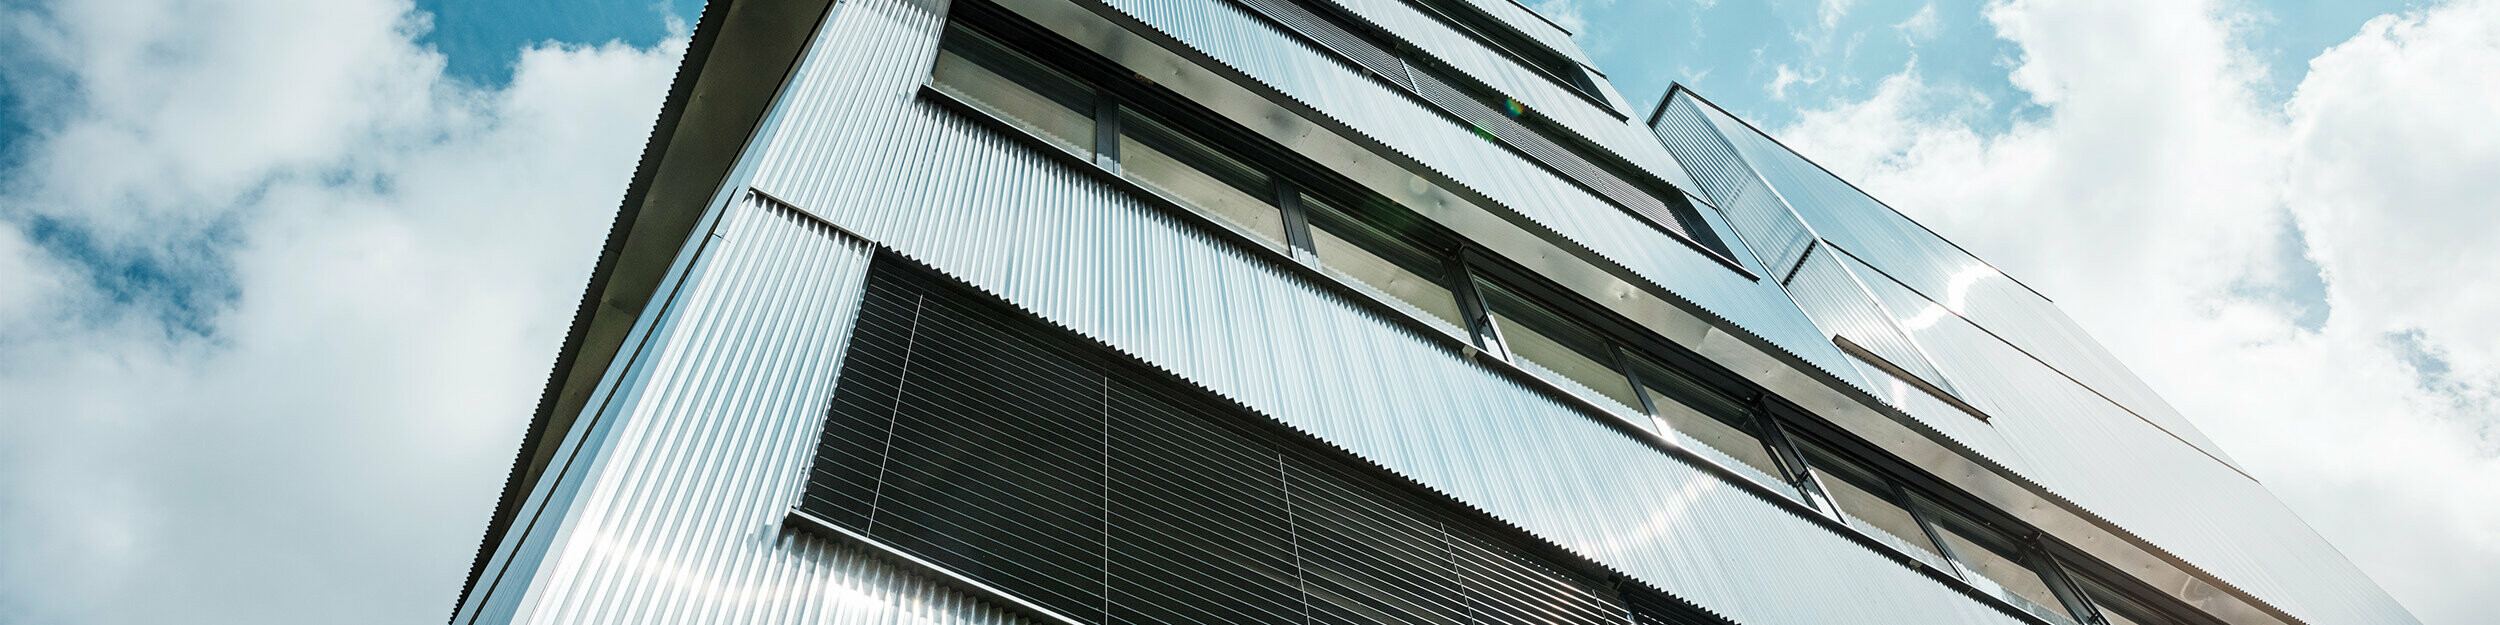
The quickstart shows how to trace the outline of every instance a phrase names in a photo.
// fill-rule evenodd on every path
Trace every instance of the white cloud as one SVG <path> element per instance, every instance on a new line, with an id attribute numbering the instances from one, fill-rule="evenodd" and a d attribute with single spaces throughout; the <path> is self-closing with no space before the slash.
<path id="1" fill-rule="evenodd" d="M 1987 17 L 2022 50 L 2010 77 L 2046 114 L 1986 133 L 1913 69 L 1887 78 L 1868 99 L 1807 112 L 1778 135 L 1807 154 L 2052 296 L 2296 510 L 2428 623 L 2481 623 L 2500 608 L 2500 487 L 2500 327 L 2500 217 L 2492 198 L 2500 196 L 2499 84 L 2467 77 L 2500 75 L 2500 1 L 2461 2 L 2373 21 L 2350 41 L 2321 55 L 2287 106 L 2257 97 L 2265 70 L 2235 37 L 2250 21 L 2207 2 L 2050 3 L 2021 0 L 1992 4 Z M 2302 248 L 2326 277 L 2324 325 L 2299 323 L 2298 297 Z"/>
<path id="2" fill-rule="evenodd" d="M 1829 31 L 1836 27 L 1839 21 L 1844 18 L 1853 6 L 1857 0 L 1820 0 L 1818 7 L 1818 16 L 1822 27 L 1825 31 Z"/>
<path id="3" fill-rule="evenodd" d="M 1798 84 L 1813 84 L 1820 81 L 1822 75 L 1818 72 L 1810 76 L 1793 69 L 1786 64 L 1780 64 L 1775 67 L 1775 77 L 1764 87 L 1774 100 L 1784 100 L 1788 97 L 1787 90 L 1791 87 Z"/>
<path id="4" fill-rule="evenodd" d="M 525 50 L 509 88 L 484 91 L 443 77 L 441 55 L 412 43 L 427 25 L 403 0 L 309 3 L 70 2 L 0 11 L 0 77 L 22 92 L 35 134 L 13 148 L 19 166 L 0 175 L 0 560 L 0 623 L 437 623 L 450 611 L 514 448 L 683 46 L 543 47 Z"/>
<path id="5" fill-rule="evenodd" d="M 1928 2 L 1908 18 L 1893 25 L 1895 32 L 1900 33 L 1905 43 L 1914 46 L 1922 42 L 1933 40 L 1941 31 L 1940 19 L 1933 2 Z"/>

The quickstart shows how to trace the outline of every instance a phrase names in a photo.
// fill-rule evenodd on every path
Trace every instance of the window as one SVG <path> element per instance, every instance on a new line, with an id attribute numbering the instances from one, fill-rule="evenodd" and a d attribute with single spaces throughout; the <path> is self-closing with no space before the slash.
<path id="1" fill-rule="evenodd" d="M 1807 453 L 1810 465 L 1828 478 L 1820 482 L 1847 522 L 1854 527 L 1873 531 L 1877 539 L 1921 556 L 1934 566 L 1951 571 L 1942 550 L 1938 548 L 1899 491 L 1891 483 L 1875 473 L 1822 447 L 1800 442 L 1799 447 Z"/>
<path id="2" fill-rule="evenodd" d="M 1682 601 L 1637 583 L 1618 583 L 1608 572 L 1524 533 L 1480 520 L 1457 503 L 1289 433 L 1280 425 L 981 296 L 966 286 L 889 257 L 873 264 L 799 509 L 804 526 L 837 528 L 1083 623 L 1546 623 L 1554 625 L 1620 625 L 1633 622 L 1725 625 Z"/>
<path id="3" fill-rule="evenodd" d="M 1594 81 L 1579 63 L 1545 47 L 1501 20 L 1459 0 L 1412 0 L 1423 13 L 1430 15 L 1476 40 L 1481 44 L 1542 75 L 1547 79 L 1590 99 L 1604 109 L 1610 110 Z"/>
<path id="4" fill-rule="evenodd" d="M 1520 364 L 1531 372 L 1563 384 L 1568 388 L 1581 389 L 1613 404 L 1608 407 L 1620 415 L 1644 415 L 1637 407 L 1642 405 L 1630 381 L 1616 364 L 1611 348 L 1599 335 L 1547 308 L 1488 281 L 1478 280 L 1478 290 L 1484 297 L 1503 348 Z"/>
<path id="5" fill-rule="evenodd" d="M 2077 576 L 2076 582 L 2106 625 L 2180 625 L 2191 621 L 2171 616 L 2170 612 L 2154 608 L 2152 603 L 2139 600 L 2108 585 L 2088 577 Z"/>
<path id="6" fill-rule="evenodd" d="M 1276 191 L 1270 175 L 1135 110 L 1123 109 L 1117 157 L 1125 174 L 1280 245 L 1286 243 L 1284 219 L 1272 200 Z"/>
<path id="7" fill-rule="evenodd" d="M 1649 411 L 1662 433 L 1678 434 L 1761 472 L 1764 477 L 1781 475 L 1783 471 L 1770 450 L 1755 432 L 1753 413 L 1744 403 L 1671 368 L 1656 363 L 1646 357 L 1634 356 L 1629 358 L 1634 376 L 1650 403 Z"/>
<path id="8" fill-rule="evenodd" d="M 1095 95 L 1092 87 L 1013 50 L 992 37 L 957 21 L 949 23 L 931 79 L 934 84 L 1036 131 L 1041 136 L 1082 155 L 1091 155 L 1095 138 Z"/>
<path id="9" fill-rule="evenodd" d="M 1373 28 L 1330 3 L 1307 0 L 1234 0 L 1238 4 L 1399 89 L 1468 130 L 1516 153 L 1519 157 L 1658 228 L 1735 271 L 1751 276 L 1685 195 L 1657 175 L 1521 103 L 1516 98 L 1464 72 L 1456 71 L 1393 35 Z M 1527 38 L 1499 20 L 1466 3 L 1432 0 L 1415 8 L 1575 93 L 1603 111 L 1619 113 L 1599 92 L 1589 73 L 1577 63 Z"/>
<path id="10" fill-rule="evenodd" d="M 1307 192 L 1299 197 L 1309 221 L 1313 252 L 1323 266 L 1361 282 L 1446 324 L 1447 328 L 1464 332 L 1466 323 L 1450 285 L 1450 246 L 1433 246 L 1423 240 L 1439 238 L 1438 231 L 1395 205 L 1380 200 L 1361 217 Z"/>
<path id="11" fill-rule="evenodd" d="M 2191 609 L 2077 588 L 2046 548 L 2018 531 L 2000 531 L 1912 490 L 1914 472 L 1880 455 L 1850 455 L 1863 447 L 1809 444 L 1790 435 L 1801 427 L 1848 442 L 1740 381 L 1674 365 L 1686 358 L 1638 326 L 1538 278 L 1533 272 L 1471 251 L 1470 243 L 1406 208 L 1053 38 L 978 0 L 956 4 L 930 80 L 936 93 L 1095 166 L 1166 208 L 1229 225 L 1217 230 L 1275 254 L 1270 260 L 1313 267 L 1417 323 L 1442 328 L 1599 409 L 1799 502 L 2005 602 L 2059 623 L 2100 608 L 2113 625 L 2174 625 L 2199 621 L 2163 616 Z M 1275 554 L 1120 551 L 1122 546 L 1214 544 L 1206 523 L 1224 514 L 1255 516 L 1241 532 L 1273 531 L 1302 512 L 1335 514 L 1314 497 L 1325 480 L 1229 482 L 1186 466 L 1090 455 L 1121 435 L 1124 407 L 1160 405 L 1104 389 L 1086 361 L 1036 361 L 1008 368 L 974 366 L 999 356 L 996 340 L 932 341 L 880 347 L 929 356 L 927 375 L 965 375 L 961 385 L 985 391 L 938 397 L 930 415 L 977 413 L 995 418 L 906 432 L 892 410 L 837 411 L 827 430 L 892 430 L 897 447 L 877 447 L 885 439 L 821 448 L 819 454 L 918 454 L 928 476 L 907 469 L 887 477 L 822 469 L 808 496 L 829 523 L 857 523 L 864 535 L 897 532 L 896 544 L 917 544 L 999 583 L 1046 578 L 1033 591 L 1084 609 L 1166 610 L 1199 621 L 1239 620 L 1276 607 L 1279 596 L 1333 604 L 1357 614 L 1393 603 L 1444 605 L 1412 588 L 1361 585 L 1314 560 L 1274 559 Z M 1176 580 L 1202 588 L 1246 588 L 1299 571 L 1319 578 L 1231 597 L 1237 604 L 1162 600 L 1104 607 L 1100 592 L 1121 593 L 1122 572 L 1108 572 L 1111 588 L 1072 586 L 1048 570 L 1126 566 L 1104 550 L 1172 562 L 1225 557 L 1264 571 L 1243 579 Z M 943 474 L 999 473 L 1020 477 L 938 492 L 875 491 L 893 479 L 945 481 Z M 1197 496 L 1215 497 L 1156 526 L 1117 524 L 1123 506 L 1187 503 Z M 1082 477 L 1106 472 L 1143 484 L 1175 476 L 1162 495 L 1110 493 Z M 1285 517 L 1243 506 L 1242 494 L 1283 483 L 1314 489 L 1260 500 L 1287 507 Z M 1068 536 L 1051 535 L 1048 521 L 1105 517 L 1113 518 Z M 1391 537 L 1346 537 L 1344 549 L 1389 549 Z M 1069 375 L 1097 381 L 1093 391 L 1044 388 Z M 940 504 L 978 499 L 1000 504 L 973 511 Z M 855 350 L 880 346 L 864 330 L 853 339 Z M 1165 597 L 1187 596 L 1187 588 L 1146 588 Z M 845 384 L 868 379 L 845 371 Z"/>
<path id="12" fill-rule="evenodd" d="M 2014 540 L 1951 511 L 1938 508 L 1936 512 L 1936 535 L 1943 540 L 1954 560 L 1969 574 L 1965 578 L 1983 587 L 1993 586 L 2000 596 L 2052 620 L 2073 623 L 2072 615 L 2059 606 L 2063 604 L 2050 584 Z"/>

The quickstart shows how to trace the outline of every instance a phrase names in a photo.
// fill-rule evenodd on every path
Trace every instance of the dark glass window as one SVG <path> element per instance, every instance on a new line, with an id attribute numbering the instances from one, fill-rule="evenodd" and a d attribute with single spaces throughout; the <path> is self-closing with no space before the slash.
<path id="1" fill-rule="evenodd" d="M 1497 328 L 1503 346 L 1524 369 L 1581 392 L 1582 397 L 1613 404 L 1609 408 L 1626 417 L 1645 415 L 1632 384 L 1615 363 L 1611 348 L 1601 336 L 1553 310 L 1488 281 L 1478 280 L 1477 285 Z"/>
<path id="2" fill-rule="evenodd" d="M 1283 216 L 1274 203 L 1274 182 L 1267 173 L 1144 114 L 1124 108 L 1120 124 L 1119 158 L 1122 171 L 1133 179 L 1281 245 L 1287 241 Z"/>
<path id="3" fill-rule="evenodd" d="M 1315 196 L 1304 194 L 1300 201 L 1309 218 L 1314 253 L 1324 267 L 1376 289 L 1463 333 L 1466 323 L 1450 285 L 1449 252 L 1419 240 L 1437 233 L 1394 206 L 1379 206 L 1359 216 Z"/>
<path id="4" fill-rule="evenodd" d="M 951 22 L 943 39 L 932 75 L 932 84 L 1031 129 L 1044 138 L 1082 155 L 1093 154 L 1095 95 L 1091 86 L 1023 55 L 991 36 L 958 22 Z"/>

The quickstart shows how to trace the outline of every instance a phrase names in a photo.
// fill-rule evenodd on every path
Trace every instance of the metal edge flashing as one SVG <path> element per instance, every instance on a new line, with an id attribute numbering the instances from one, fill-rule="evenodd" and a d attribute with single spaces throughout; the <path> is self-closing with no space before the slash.
<path id="1" fill-rule="evenodd" d="M 680 256 L 712 212 L 715 197 L 759 128 L 821 21 L 837 0 L 716 0 L 705 4 L 589 279 L 491 516 L 450 618 L 457 620 L 526 504 L 525 497 L 539 488 L 565 441 L 639 326 L 644 312 L 659 296 Z"/>
<path id="2" fill-rule="evenodd" d="M 1808 410 L 1829 419 L 1833 426 L 1856 435 L 1928 473 L 1932 477 L 2041 531 L 2074 551 L 2093 557 L 2107 568 L 2124 572 L 2135 580 L 2223 622 L 2238 625 L 2280 625 L 2307 622 L 2108 519 L 2040 483 L 1988 459 L 1942 433 L 1868 396 L 1862 400 L 1875 402 L 1867 407 L 1890 418 L 1907 432 L 1895 432 L 1869 421 L 1846 422 L 1823 410 Z M 1679 83 L 1672 83 L 1646 120 L 1653 128 L 1679 93 L 1722 111 L 1726 111 Z M 1761 130 L 1729 113 L 1756 133 Z M 1798 388 L 1805 392 L 1834 390 Z M 1852 397 L 1864 393 L 1841 392 Z"/>
<path id="3" fill-rule="evenodd" d="M 1937 387 L 1910 373 L 1895 363 L 1841 335 L 1835 334 L 1832 338 L 1836 346 L 1846 353 L 1876 367 L 1927 394 L 1982 421 L 1993 420 L 1985 412 L 1964 402 L 1945 390 Z"/>

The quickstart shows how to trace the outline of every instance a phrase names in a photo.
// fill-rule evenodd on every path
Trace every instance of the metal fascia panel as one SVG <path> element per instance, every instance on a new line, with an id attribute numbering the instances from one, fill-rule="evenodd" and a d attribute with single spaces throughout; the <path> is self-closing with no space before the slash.
<path id="1" fill-rule="evenodd" d="M 487 571 L 514 546 L 509 531 L 518 519 L 534 515 L 543 501 L 531 496 L 546 489 L 541 482 L 580 415 L 601 392 L 621 349 L 635 341 L 646 309 L 679 262 L 679 254 L 705 216 L 713 197 L 769 107 L 831 0 L 721 0 L 706 5 L 582 298 L 488 526 L 458 604 L 466 607 Z"/>

